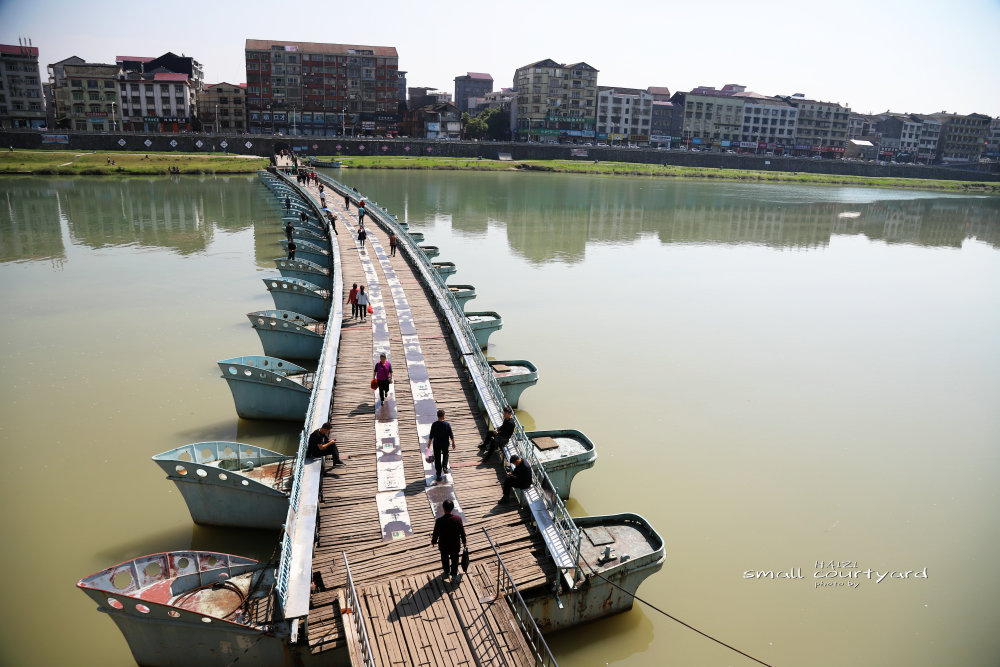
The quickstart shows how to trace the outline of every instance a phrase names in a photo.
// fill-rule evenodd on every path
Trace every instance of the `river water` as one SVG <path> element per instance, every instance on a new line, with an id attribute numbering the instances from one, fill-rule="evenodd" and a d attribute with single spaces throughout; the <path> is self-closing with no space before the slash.
<path id="1" fill-rule="evenodd" d="M 1000 656 L 1000 588 L 992 555 L 1000 549 L 1000 351 L 1000 199 L 869 189 L 672 181 L 545 174 L 345 171 L 342 178 L 405 220 L 459 268 L 452 284 L 474 284 L 479 295 L 466 309 L 500 311 L 505 327 L 491 339 L 490 357 L 529 360 L 540 368 L 540 383 L 523 394 L 518 417 L 526 428 L 579 428 L 598 445 L 598 466 L 576 477 L 570 508 L 575 515 L 639 512 L 667 541 L 665 567 L 640 587 L 639 596 L 688 623 L 773 665 L 996 665 Z M 0 426 L 8 473 L 3 489 L 4 571 L 0 658 L 2 664 L 126 665 L 131 657 L 118 631 L 72 584 L 80 577 L 133 556 L 169 549 L 205 548 L 267 558 L 276 539 L 272 534 L 192 527 L 183 500 L 148 457 L 186 442 L 232 439 L 290 452 L 297 436 L 293 426 L 239 421 L 214 361 L 261 349 L 243 313 L 272 307 L 260 279 L 271 273 L 281 233 L 277 210 L 255 178 L 0 179 L 0 300 L 4 313 Z M 752 662 L 639 604 L 629 613 L 549 637 L 560 665 L 748 665 Z"/>

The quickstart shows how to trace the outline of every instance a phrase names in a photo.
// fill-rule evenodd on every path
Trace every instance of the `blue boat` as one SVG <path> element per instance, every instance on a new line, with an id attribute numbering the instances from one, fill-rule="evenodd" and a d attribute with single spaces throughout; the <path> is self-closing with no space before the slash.
<path id="1" fill-rule="evenodd" d="M 315 374 L 302 367 L 282 359 L 259 355 L 249 355 L 220 361 L 218 365 L 232 392 L 237 413 L 242 419 L 284 420 L 302 422 L 307 412 Z"/>
<path id="2" fill-rule="evenodd" d="M 263 279 L 267 289 L 271 294 L 276 309 L 293 311 L 313 318 L 325 320 L 329 316 L 331 298 L 330 291 L 308 281 L 295 278 L 276 277 Z"/>
<path id="3" fill-rule="evenodd" d="M 597 457 L 596 449 L 592 441 L 580 431 L 571 429 L 559 429 L 525 432 L 528 438 L 534 446 L 536 456 L 543 466 L 559 496 L 564 500 L 570 497 L 572 482 L 577 473 L 594 467 Z"/>
<path id="4" fill-rule="evenodd" d="M 521 394 L 526 389 L 536 384 L 538 380 L 538 370 L 531 362 L 524 360 L 507 360 L 505 361 L 493 361 L 489 362 L 495 378 L 504 394 L 506 400 L 509 405 L 516 408 Z"/>
<path id="5" fill-rule="evenodd" d="M 322 350 L 326 328 L 325 323 L 292 311 L 282 310 L 253 311 L 247 315 L 260 340 L 265 355 L 285 359 L 297 359 L 318 360 Z"/>
<path id="6" fill-rule="evenodd" d="M 433 262 L 432 264 L 445 282 L 453 275 L 457 272 L 457 266 L 452 262 Z"/>
<path id="7" fill-rule="evenodd" d="M 476 297 L 475 287 L 472 285 L 449 285 L 448 287 L 454 297 L 463 311 L 466 303 Z"/>
<path id="8" fill-rule="evenodd" d="M 297 258 L 293 260 L 282 258 L 275 258 L 275 263 L 281 275 L 288 278 L 294 278 L 304 280 L 327 289 L 330 287 L 332 278 L 330 270 L 309 260 Z"/>
<path id="9" fill-rule="evenodd" d="M 493 311 L 480 311 L 478 312 L 469 312 L 465 314 L 477 342 L 481 349 L 487 349 L 490 335 L 502 328 L 502 320 L 500 315 Z"/>
<path id="10" fill-rule="evenodd" d="M 269 450 L 247 444 L 231 442 L 202 442 L 186 445 L 155 455 L 153 459 L 176 485 L 187 505 L 193 521 L 198 524 L 276 530 L 285 522 L 288 509 L 288 493 L 291 483 L 294 458 Z"/>
<path id="11" fill-rule="evenodd" d="M 303 259 L 328 268 L 331 264 L 331 254 L 327 249 L 320 245 L 308 240 L 296 241 L 296 259 Z M 288 244 L 287 239 L 282 239 L 280 243 L 287 256 Z"/>

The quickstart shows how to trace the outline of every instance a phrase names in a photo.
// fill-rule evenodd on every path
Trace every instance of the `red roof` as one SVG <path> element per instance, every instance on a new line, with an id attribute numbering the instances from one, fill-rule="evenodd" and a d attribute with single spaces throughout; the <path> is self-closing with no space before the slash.
<path id="1" fill-rule="evenodd" d="M 21 55 L 38 57 L 39 52 L 37 47 L 29 46 L 12 45 L 0 44 L 0 53 L 8 55 Z"/>
<path id="2" fill-rule="evenodd" d="M 188 81 L 188 75 L 181 73 L 156 73 L 154 76 L 154 81 Z"/>
<path id="3" fill-rule="evenodd" d="M 143 62 L 143 63 L 152 61 L 155 58 L 150 57 L 124 56 L 116 56 L 116 63 L 119 63 L 127 61 L 136 62 Z"/>
<path id="4" fill-rule="evenodd" d="M 473 79 L 479 79 L 492 81 L 493 80 L 490 74 L 486 73 L 471 72 L 467 72 L 467 76 Z"/>

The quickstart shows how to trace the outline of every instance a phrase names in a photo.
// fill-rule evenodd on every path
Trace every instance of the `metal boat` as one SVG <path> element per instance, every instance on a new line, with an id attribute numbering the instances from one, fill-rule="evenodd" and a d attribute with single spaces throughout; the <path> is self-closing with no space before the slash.
<path id="1" fill-rule="evenodd" d="M 279 530 L 286 518 L 294 458 L 274 451 L 242 443 L 221 441 L 192 443 L 155 455 L 153 459 L 176 485 L 187 505 L 193 521 L 197 524 Z"/>
<path id="2" fill-rule="evenodd" d="M 475 286 L 471 285 L 449 285 L 448 288 L 456 300 L 463 311 L 466 303 L 476 297 L 476 293 Z"/>
<path id="3" fill-rule="evenodd" d="M 232 392 L 237 413 L 240 418 L 303 421 L 307 411 L 314 377 L 313 373 L 302 367 L 282 359 L 268 356 L 249 355 L 219 361 L 218 365 Z"/>
<path id="4" fill-rule="evenodd" d="M 526 389 L 538 383 L 538 370 L 531 362 L 524 360 L 508 360 L 504 361 L 489 361 L 494 376 L 503 392 L 508 404 L 513 407 L 517 408 L 520 395 Z"/>
<path id="5" fill-rule="evenodd" d="M 480 311 L 478 312 L 470 312 L 464 313 L 477 342 L 481 349 L 487 349 L 490 335 L 502 328 L 502 319 L 498 312 L 490 311 Z"/>
<path id="6" fill-rule="evenodd" d="M 318 265 L 326 267 L 330 266 L 331 260 L 330 252 L 326 248 L 311 241 L 305 240 L 300 241 L 296 241 L 296 259 L 305 259 Z M 282 239 L 280 243 L 287 256 L 288 247 L 288 243 L 286 239 Z"/>
<path id="7" fill-rule="evenodd" d="M 300 359 L 317 360 L 320 356 L 326 330 L 326 324 L 296 312 L 285 310 L 266 310 L 250 312 L 247 316 L 258 335 L 265 355 L 285 359 Z"/>
<path id="8" fill-rule="evenodd" d="M 445 281 L 457 272 L 457 266 L 452 262 L 432 262 L 434 268 L 435 268 Z"/>
<path id="9" fill-rule="evenodd" d="M 582 432 L 572 429 L 559 429 L 525 432 L 534 447 L 536 456 L 543 466 L 559 496 L 564 500 L 570 498 L 572 482 L 577 473 L 594 467 L 597 457 L 596 449 L 592 441 Z"/>
<path id="10" fill-rule="evenodd" d="M 277 277 L 262 279 L 271 295 L 276 309 L 293 311 L 316 319 L 326 319 L 329 313 L 331 297 L 329 290 L 305 280 L 294 278 Z"/>
<path id="11" fill-rule="evenodd" d="M 174 551 L 147 555 L 124 562 L 81 579 L 76 585 L 116 624 L 128 643 L 137 664 L 144 665 L 213 665 L 234 664 L 264 667 L 285 664 L 289 650 L 287 625 L 273 620 L 276 616 L 273 607 L 274 567 L 254 560 L 222 553 L 198 551 Z"/>
<path id="12" fill-rule="evenodd" d="M 332 278 L 330 270 L 324 266 L 305 259 L 298 258 L 291 260 L 284 258 L 275 258 L 275 265 L 283 277 L 294 278 L 307 281 L 327 289 L 330 287 Z"/>

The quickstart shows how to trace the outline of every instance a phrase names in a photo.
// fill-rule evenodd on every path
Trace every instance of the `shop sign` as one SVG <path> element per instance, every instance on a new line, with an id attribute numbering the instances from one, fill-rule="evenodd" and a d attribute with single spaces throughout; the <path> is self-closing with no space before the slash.
<path id="1" fill-rule="evenodd" d="M 730 147 L 731 143 L 729 140 L 722 140 L 721 142 L 721 146 L 726 148 Z"/>
<path id="2" fill-rule="evenodd" d="M 144 118 L 143 116 L 143 121 L 149 123 L 158 123 L 160 122 L 160 118 L 156 116 L 145 116 Z"/>
<path id="3" fill-rule="evenodd" d="M 46 135 L 42 135 L 42 143 L 45 144 L 53 143 L 58 144 L 69 144 L 69 136 L 64 134 L 48 134 Z"/>
<path id="4" fill-rule="evenodd" d="M 695 138 L 691 138 L 691 143 L 697 145 L 703 144 L 702 143 L 702 139 L 699 137 L 693 137 Z"/>
<path id="5" fill-rule="evenodd" d="M 187 123 L 188 119 L 185 117 L 163 117 L 161 122 L 170 123 Z"/>
<path id="6" fill-rule="evenodd" d="M 96 118 L 103 119 L 108 117 L 108 112 L 103 112 L 99 111 L 97 112 L 86 112 L 86 116 L 90 118 Z"/>
<path id="7" fill-rule="evenodd" d="M 759 148 L 759 144 L 755 142 L 750 142 L 742 141 L 738 143 L 740 148 Z"/>
<path id="8" fill-rule="evenodd" d="M 375 130 L 375 121 L 362 121 L 361 126 L 363 130 Z"/>
<path id="9" fill-rule="evenodd" d="M 765 142 L 760 142 L 756 145 L 758 149 L 764 149 L 768 148 L 768 144 Z"/>

